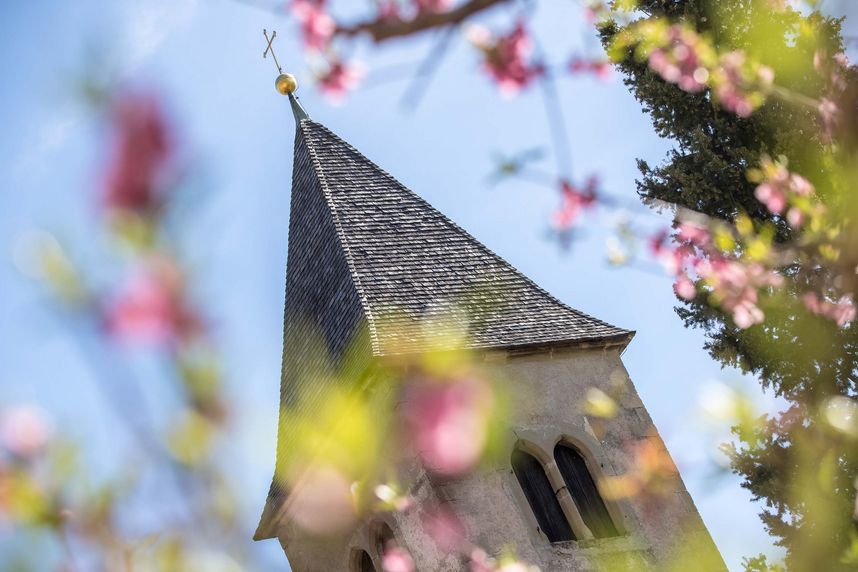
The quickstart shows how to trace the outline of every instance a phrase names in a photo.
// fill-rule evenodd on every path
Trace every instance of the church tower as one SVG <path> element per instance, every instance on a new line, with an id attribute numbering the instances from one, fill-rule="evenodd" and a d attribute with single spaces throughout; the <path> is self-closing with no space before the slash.
<path id="1" fill-rule="evenodd" d="M 424 337 L 412 335 L 416 324 L 451 300 L 467 301 L 467 347 L 500 375 L 529 389 L 531 398 L 517 402 L 507 427 L 503 462 L 460 478 L 441 480 L 420 474 L 412 492 L 419 502 L 445 501 L 466 524 L 474 542 L 493 555 L 512 545 L 520 558 L 546 571 L 659 569 L 684 562 L 696 569 L 724 570 L 723 562 L 678 474 L 660 485 L 666 501 L 655 508 L 637 499 L 606 496 L 602 481 L 633 471 L 636 451 L 645 448 L 675 471 L 665 448 L 622 363 L 620 356 L 635 334 L 579 312 L 554 298 L 327 128 L 309 118 L 292 94 L 294 84 L 281 90 L 289 95 L 297 121 L 288 242 L 281 408 L 288 408 L 314 369 L 328 359 L 341 359 L 352 340 L 360 340 L 357 350 L 369 362 L 399 352 L 417 354 L 426 350 Z M 289 521 L 287 487 L 275 477 L 254 539 L 279 538 L 294 571 L 381 571 L 381 547 L 390 537 L 411 553 L 417 571 L 468 570 L 467 563 L 428 542 L 420 525 L 420 508 L 370 518 L 340 538 L 316 538 Z M 609 419 L 595 419 L 580 407 L 587 393 L 598 389 L 616 396 L 617 410 Z M 281 420 L 278 437 L 278 471 L 290 443 L 290 425 Z M 301 333 L 308 325 L 319 333 L 312 340 Z"/>

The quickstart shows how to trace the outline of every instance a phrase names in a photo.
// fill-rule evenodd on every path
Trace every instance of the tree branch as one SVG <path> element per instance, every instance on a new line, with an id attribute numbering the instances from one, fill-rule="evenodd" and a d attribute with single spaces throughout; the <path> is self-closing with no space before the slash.
<path id="1" fill-rule="evenodd" d="M 474 15 L 500 4 L 509 2 L 512 0 L 470 0 L 453 9 L 442 12 L 428 12 L 408 20 L 375 19 L 346 26 L 338 26 L 334 35 L 346 37 L 353 37 L 366 34 L 372 37 L 375 43 L 379 43 L 395 38 L 407 36 L 434 28 L 440 28 L 459 24 Z"/>

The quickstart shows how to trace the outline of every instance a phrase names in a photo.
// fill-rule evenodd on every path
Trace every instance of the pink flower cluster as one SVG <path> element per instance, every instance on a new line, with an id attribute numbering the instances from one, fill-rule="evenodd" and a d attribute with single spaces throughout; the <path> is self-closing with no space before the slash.
<path id="1" fill-rule="evenodd" d="M 766 159 L 761 168 L 766 178 L 755 188 L 755 197 L 768 208 L 772 214 L 782 215 L 786 210 L 786 218 L 792 227 L 797 229 L 802 226 L 810 209 L 810 205 L 806 198 L 814 194 L 814 187 L 809 181 L 800 175 L 791 172 L 783 165 Z M 822 205 L 817 204 L 812 206 L 814 211 L 819 209 Z"/>
<path id="2" fill-rule="evenodd" d="M 599 181 L 596 176 L 590 176 L 583 187 L 579 187 L 564 179 L 560 181 L 561 204 L 554 214 L 552 220 L 553 226 L 557 232 L 566 232 L 575 225 L 582 212 L 595 207 L 598 201 L 598 190 Z"/>
<path id="3" fill-rule="evenodd" d="M 763 101 L 762 91 L 770 87 L 774 79 L 773 71 L 768 67 L 747 62 L 744 52 L 734 51 L 718 56 L 710 44 L 693 30 L 680 24 L 675 24 L 668 27 L 664 38 L 658 38 L 661 45 L 650 52 L 648 58 L 649 67 L 667 81 L 675 84 L 685 91 L 695 93 L 703 91 L 707 86 L 712 87 L 714 99 L 724 108 L 742 117 L 748 117 Z"/>
<path id="4" fill-rule="evenodd" d="M 171 260 L 164 258 L 152 258 L 144 263 L 128 278 L 118 295 L 108 306 L 106 314 L 106 325 L 109 331 L 119 339 L 143 343 L 171 344 L 191 336 L 199 329 L 199 318 L 187 305 L 184 299 L 184 284 L 180 269 Z"/>
<path id="5" fill-rule="evenodd" d="M 783 281 L 782 277 L 760 264 L 753 263 L 749 264 L 736 260 L 732 260 L 721 257 L 714 257 L 710 259 L 699 259 L 695 267 L 696 272 L 712 288 L 712 297 L 724 309 L 732 314 L 733 321 L 739 328 L 744 329 L 763 322 L 764 315 L 761 309 L 757 306 L 759 289 L 770 286 L 776 287 L 782 285 Z"/>
<path id="6" fill-rule="evenodd" d="M 413 560 L 407 551 L 397 546 L 391 546 L 384 549 L 382 557 L 382 568 L 383 572 L 413 572 L 415 568 Z"/>
<path id="7" fill-rule="evenodd" d="M 533 50 L 533 44 L 523 22 L 518 22 L 514 28 L 506 35 L 495 37 L 490 31 L 480 26 L 472 26 L 468 33 L 470 41 L 482 51 L 484 57 L 483 68 L 497 84 L 502 93 L 509 95 L 513 95 L 525 88 L 534 80 L 544 73 L 544 67 L 540 64 L 530 60 Z"/>
<path id="8" fill-rule="evenodd" d="M 856 316 L 856 308 L 854 300 L 851 295 L 844 295 L 835 301 L 829 301 L 822 298 L 814 292 L 806 292 L 802 299 L 805 306 L 811 313 L 831 319 L 841 327 L 854 320 Z"/>
<path id="9" fill-rule="evenodd" d="M 493 392 L 487 381 L 475 375 L 469 375 L 456 379 L 416 379 L 406 386 L 403 419 L 407 437 L 428 470 L 442 475 L 460 475 L 473 468 L 480 459 L 488 438 L 489 422 L 494 400 Z"/>
<path id="10" fill-rule="evenodd" d="M 751 66 L 747 64 L 745 54 L 739 51 L 734 51 L 722 55 L 719 60 L 719 64 L 712 74 L 712 83 L 715 97 L 722 107 L 742 117 L 748 117 L 761 103 L 760 89 L 766 89 L 772 85 L 774 78 L 773 70 L 765 66 Z"/>
<path id="11" fill-rule="evenodd" d="M 607 80 L 613 76 L 613 68 L 610 62 L 606 60 L 578 57 L 573 57 L 568 64 L 568 70 L 573 74 L 591 74 L 597 78 L 603 80 Z"/>
<path id="12" fill-rule="evenodd" d="M 46 414 L 42 410 L 30 405 L 19 405 L 3 411 L 0 415 L 0 445 L 16 458 L 23 460 L 32 460 L 45 450 L 52 437 L 53 431 Z"/>
<path id="13" fill-rule="evenodd" d="M 649 67 L 667 81 L 678 85 L 681 89 L 693 93 L 703 91 L 710 74 L 703 62 L 706 45 L 698 35 L 691 30 L 681 25 L 676 24 L 669 27 L 667 31 L 667 41 L 665 45 L 654 50 L 649 54 L 648 61 Z"/>
<path id="14" fill-rule="evenodd" d="M 291 6 L 292 14 L 300 24 L 301 36 L 305 49 L 313 51 L 324 51 L 328 46 L 336 29 L 336 23 L 327 11 L 324 0 L 293 0 Z"/>
<path id="15" fill-rule="evenodd" d="M 740 328 L 745 329 L 762 322 L 765 316 L 757 305 L 758 291 L 762 288 L 782 285 L 782 277 L 759 263 L 748 263 L 726 256 L 714 246 L 708 229 L 693 222 L 683 222 L 679 226 L 676 236 L 681 245 L 674 248 L 667 245 L 668 234 L 664 230 L 651 240 L 651 249 L 656 257 L 661 260 L 667 271 L 675 276 L 674 290 L 678 296 L 691 301 L 697 294 L 697 286 L 689 275 L 693 274 L 710 289 L 712 299 L 731 315 L 735 324 Z"/>
<path id="16" fill-rule="evenodd" d="M 173 152 L 173 147 L 169 130 L 159 102 L 155 97 L 143 94 L 127 94 L 116 101 L 112 111 L 112 124 L 114 131 L 113 147 L 105 179 L 103 202 L 108 210 L 147 213 L 158 207 L 164 176 Z"/>
<path id="17" fill-rule="evenodd" d="M 828 94 L 819 100 L 818 111 L 822 127 L 822 136 L 824 141 L 829 142 L 833 140 L 835 131 L 841 115 L 841 108 L 836 102 L 840 99 L 847 86 L 846 76 L 849 66 L 848 57 L 842 52 L 829 57 L 827 52 L 820 50 L 814 54 L 814 66 L 816 70 L 828 83 Z"/>
<path id="18" fill-rule="evenodd" d="M 418 13 L 433 13 L 445 11 L 452 6 L 452 0 L 413 0 L 413 3 Z"/>
<path id="19" fill-rule="evenodd" d="M 319 87 L 324 95 L 334 102 L 341 102 L 349 92 L 356 88 L 360 83 L 364 76 L 363 68 L 360 65 L 352 63 L 347 63 L 337 58 L 330 61 L 326 70 L 318 76 Z"/>

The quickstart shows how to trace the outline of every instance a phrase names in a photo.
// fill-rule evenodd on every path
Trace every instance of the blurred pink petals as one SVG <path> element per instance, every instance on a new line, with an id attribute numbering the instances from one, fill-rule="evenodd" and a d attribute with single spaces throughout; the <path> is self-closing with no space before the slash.
<path id="1" fill-rule="evenodd" d="M 424 531 L 434 542 L 440 550 L 447 552 L 462 552 L 469 546 L 468 533 L 464 524 L 448 505 L 437 505 L 426 509 L 422 519 L 422 526 Z"/>
<path id="2" fill-rule="evenodd" d="M 459 475 L 473 468 L 480 459 L 488 438 L 488 425 L 494 399 L 492 389 L 484 379 L 474 376 L 466 376 L 459 379 L 444 380 L 422 379 L 412 382 L 406 387 L 403 415 L 406 431 L 412 445 L 428 470 L 444 475 Z"/>
<path id="3" fill-rule="evenodd" d="M 111 118 L 113 132 L 113 143 L 105 178 L 103 204 L 110 210 L 148 212 L 156 208 L 160 202 L 164 175 L 174 150 L 168 126 L 159 102 L 153 95 L 139 94 L 127 94 L 118 98 L 113 107 Z"/>
<path id="4" fill-rule="evenodd" d="M 108 306 L 106 320 L 108 330 L 119 339 L 140 343 L 163 344 L 171 343 L 191 334 L 196 330 L 199 324 L 196 315 L 187 307 L 183 297 L 183 280 L 180 269 L 171 261 L 165 258 L 152 258 L 131 273 L 121 288 L 120 293 Z"/>
<path id="5" fill-rule="evenodd" d="M 691 300 L 695 298 L 696 294 L 696 289 L 694 283 L 685 275 L 679 275 L 674 282 L 674 290 L 677 295 L 687 300 Z"/>
<path id="6" fill-rule="evenodd" d="M 583 186 L 579 187 L 564 179 L 560 181 L 561 204 L 552 217 L 553 226 L 556 231 L 561 232 L 571 229 L 577 222 L 581 214 L 586 210 L 594 208 L 598 201 L 598 179 L 592 175 Z"/>
<path id="7" fill-rule="evenodd" d="M 405 550 L 397 546 L 388 546 L 384 551 L 382 558 L 382 568 L 383 572 L 413 572 L 415 568 L 410 554 Z"/>
<path id="8" fill-rule="evenodd" d="M 292 14 L 300 24 L 301 36 L 305 49 L 313 51 L 323 51 L 329 44 L 336 29 L 336 23 L 326 10 L 324 0 L 293 0 L 291 7 Z"/>
<path id="9" fill-rule="evenodd" d="M 837 300 L 832 302 L 821 298 L 818 294 L 811 292 L 806 292 L 802 299 L 805 306 L 811 313 L 828 318 L 836 322 L 841 327 L 854 320 L 856 316 L 856 307 L 853 299 L 851 295 L 843 295 Z"/>
<path id="10" fill-rule="evenodd" d="M 53 431 L 46 413 L 41 409 L 31 405 L 17 405 L 0 413 L 0 441 L 5 449 L 18 458 L 30 460 L 34 458 L 44 451 L 52 437 Z"/>
<path id="11" fill-rule="evenodd" d="M 568 65 L 569 72 L 573 74 L 588 74 L 592 75 L 598 79 L 605 81 L 609 79 L 613 76 L 613 67 L 609 60 L 578 57 L 576 56 L 571 59 Z"/>
<path id="12" fill-rule="evenodd" d="M 501 36 L 495 36 L 483 26 L 472 26 L 468 31 L 468 39 L 483 52 L 483 68 L 498 86 L 503 95 L 514 95 L 529 85 L 534 80 L 543 74 L 544 70 L 542 65 L 531 60 L 533 49 L 532 41 L 523 22 L 518 22 L 510 32 Z"/>
<path id="13" fill-rule="evenodd" d="M 290 491 L 287 512 L 296 524 L 306 531 L 320 536 L 329 535 L 348 529 L 358 519 L 352 489 L 352 483 L 339 471 L 328 465 L 320 465 L 311 467 L 299 475 Z"/>
<path id="14" fill-rule="evenodd" d="M 433 13 L 442 12 L 450 8 L 453 4 L 452 0 L 413 0 L 413 3 L 416 9 L 419 14 L 426 13 Z"/>
<path id="15" fill-rule="evenodd" d="M 766 206 L 769 211 L 774 214 L 781 214 L 787 205 L 787 199 L 786 194 L 779 186 L 769 183 L 761 183 L 755 190 L 755 197 Z"/>
<path id="16" fill-rule="evenodd" d="M 319 87 L 325 97 L 336 103 L 342 102 L 348 94 L 358 86 L 365 75 L 363 67 L 357 63 L 346 63 L 339 59 L 335 59 L 329 62 L 328 68 L 317 77 L 318 81 Z"/>
<path id="17" fill-rule="evenodd" d="M 678 24 L 670 27 L 668 31 L 668 42 L 664 47 L 653 50 L 648 57 L 649 67 L 667 82 L 676 84 L 685 91 L 693 93 L 700 92 L 705 88 L 709 73 L 701 61 L 701 56 L 699 52 L 702 46 L 702 40 L 693 32 Z"/>

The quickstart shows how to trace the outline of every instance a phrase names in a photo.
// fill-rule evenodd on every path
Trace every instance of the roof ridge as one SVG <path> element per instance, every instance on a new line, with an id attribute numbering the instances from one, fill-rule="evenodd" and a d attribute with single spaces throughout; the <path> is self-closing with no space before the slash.
<path id="1" fill-rule="evenodd" d="M 347 238 L 342 226 L 335 204 L 331 199 L 331 194 L 323 168 L 314 148 L 304 130 L 305 124 L 313 124 L 321 127 L 333 135 L 330 131 L 321 124 L 309 118 L 300 119 L 298 126 L 304 136 L 305 143 L 324 198 L 331 213 L 335 230 L 340 241 L 352 281 L 358 294 L 368 325 L 373 353 L 379 353 L 381 348 L 373 313 L 355 265 Z"/>

